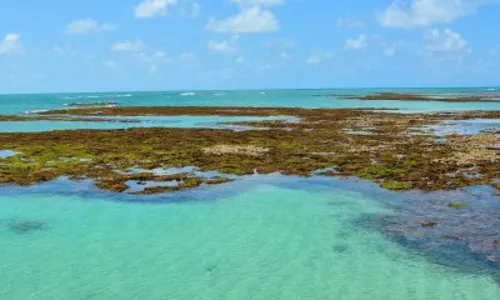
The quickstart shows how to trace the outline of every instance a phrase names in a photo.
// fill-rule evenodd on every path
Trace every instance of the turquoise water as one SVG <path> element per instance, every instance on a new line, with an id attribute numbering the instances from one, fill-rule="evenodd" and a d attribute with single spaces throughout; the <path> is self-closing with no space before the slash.
<path id="1" fill-rule="evenodd" d="M 76 121 L 28 121 L 18 122 L 14 121 L 4 122 L 0 122 L 0 132 L 37 132 L 57 130 L 78 129 L 122 129 L 142 127 L 143 128 L 161 127 L 178 128 L 211 128 L 222 129 L 226 128 L 236 130 L 245 130 L 249 128 L 244 126 L 225 125 L 222 123 L 229 122 L 258 121 L 269 120 L 294 120 L 294 118 L 288 117 L 256 117 L 210 116 L 163 116 L 151 117 L 135 117 L 113 118 L 116 121 L 108 122 Z M 133 122 L 125 122 L 128 120 Z"/>
<path id="2" fill-rule="evenodd" d="M 389 108 L 398 108 L 409 112 L 414 111 L 446 111 L 469 110 L 500 110 L 500 103 L 464 103 L 389 101 L 370 101 L 342 100 L 337 97 L 331 98 L 327 95 L 361 95 L 384 91 L 391 91 L 413 93 L 423 93 L 431 95 L 456 94 L 464 95 L 477 94 L 491 94 L 500 95 L 500 89 L 480 88 L 461 88 L 459 89 L 348 89 L 320 90 L 302 90 L 224 91 L 196 91 L 191 93 L 181 92 L 132 92 L 110 93 L 72 94 L 44 94 L 22 95 L 0 95 L 0 114 L 19 114 L 25 112 L 40 110 L 66 108 L 65 104 L 77 102 L 102 102 L 115 101 L 124 106 L 136 105 L 149 106 L 265 106 L 318 108 L 323 107 L 341 108 L 360 107 Z"/>
<path id="3" fill-rule="evenodd" d="M 456 229 L 466 224 L 475 246 L 488 239 L 500 239 L 497 198 L 491 191 L 445 192 L 441 194 L 397 193 L 382 190 L 371 183 L 316 177 L 305 179 L 275 175 L 263 176 L 254 175 L 242 178 L 232 183 L 155 196 L 135 196 L 99 191 L 88 181 L 74 183 L 64 179 L 31 187 L 0 186 L 0 299 L 16 300 L 91 299 L 205 300 L 234 299 L 356 299 L 365 300 L 438 299 L 463 300 L 500 299 L 500 270 L 497 264 L 486 264 L 482 247 L 465 251 L 459 247 L 447 246 Z M 23 114 L 33 110 L 59 109 L 72 102 L 116 101 L 123 105 L 198 105 L 213 106 L 354 107 L 397 108 L 405 112 L 424 112 L 470 110 L 500 110 L 499 103 L 460 103 L 339 100 L 326 96 L 332 94 L 367 94 L 378 90 L 303 90 L 180 92 L 144 92 L 77 94 L 0 95 L 0 114 Z M 248 128 L 229 127 L 220 122 L 250 121 L 276 118 L 168 116 L 116 118 L 115 122 L 70 122 L 58 121 L 0 122 L 0 132 L 27 132 L 68 129 L 117 129 L 135 127 L 225 128 L 239 130 Z M 438 128 L 446 132 L 474 133 L 492 126 L 498 128 L 497 121 L 472 120 Z M 496 90 L 478 89 L 436 89 L 396 90 L 402 92 L 419 92 L 431 95 L 455 94 L 500 93 Z M 421 228 L 418 218 L 429 216 L 447 220 L 438 229 L 430 231 Z M 447 203 L 452 199 L 466 203 L 470 209 L 458 212 L 448 210 Z M 17 154 L 0 145 L 0 158 Z M 487 253 L 500 257 L 500 249 L 486 249 Z M 124 123 L 122 119 L 132 119 L 138 123 Z M 167 172 L 191 171 L 191 169 L 167 170 Z"/>
<path id="4" fill-rule="evenodd" d="M 98 192 L 85 183 L 74 184 L 63 181 L 25 189 L 6 187 L 0 189 L 0 299 L 18 300 L 87 299 L 204 299 L 382 299 L 386 300 L 415 299 L 499 299 L 500 288 L 489 275 L 463 272 L 431 262 L 424 256 L 411 253 L 378 232 L 359 225 L 359 218 L 376 219 L 394 212 L 386 199 L 397 197 L 370 185 L 327 179 L 301 179 L 273 175 L 265 177 L 253 176 L 230 184 L 144 199 Z M 13 224 L 21 222 L 38 222 L 43 227 L 27 232 L 12 230 Z"/>

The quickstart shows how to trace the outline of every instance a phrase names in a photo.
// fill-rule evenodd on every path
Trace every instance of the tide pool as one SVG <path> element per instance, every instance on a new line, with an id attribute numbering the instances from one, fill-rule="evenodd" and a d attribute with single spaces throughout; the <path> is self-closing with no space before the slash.
<path id="1" fill-rule="evenodd" d="M 38 132 L 58 130 L 97 129 L 108 129 L 147 128 L 159 127 L 180 128 L 204 128 L 221 129 L 246 130 L 249 128 L 245 126 L 228 125 L 223 123 L 254 121 L 277 120 L 293 120 L 296 118 L 283 116 L 269 117 L 249 117 L 243 116 L 239 117 L 227 116 L 150 116 L 144 117 L 140 116 L 136 117 L 117 117 L 105 118 L 113 121 L 53 121 L 26 121 L 18 122 L 16 121 L 0 122 L 0 132 Z"/>
<path id="2" fill-rule="evenodd" d="M 87 182 L 73 183 L 64 180 L 27 188 L 13 187 L 0 187 L 0 299 L 18 300 L 79 299 L 190 299 L 388 299 L 451 299 L 491 300 L 500 298 L 500 288 L 489 275 L 464 271 L 433 263 L 423 255 L 417 255 L 389 240 L 377 230 L 377 221 L 361 222 L 359 220 L 375 220 L 395 212 L 390 204 L 398 194 L 384 191 L 369 183 L 320 178 L 303 179 L 276 175 L 250 176 L 236 182 L 172 194 L 140 197 L 98 191 Z M 44 224 L 26 231 L 14 230 L 23 224 Z"/>

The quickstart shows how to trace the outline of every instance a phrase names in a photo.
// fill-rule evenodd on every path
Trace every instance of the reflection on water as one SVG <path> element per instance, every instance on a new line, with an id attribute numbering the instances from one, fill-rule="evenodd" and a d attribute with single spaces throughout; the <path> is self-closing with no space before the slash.
<path id="1" fill-rule="evenodd" d="M 480 272 L 472 267 L 469 271 L 438 263 L 412 251 L 388 238 L 381 229 L 385 218 L 398 216 L 401 205 L 421 196 L 414 194 L 401 194 L 384 191 L 369 183 L 318 177 L 307 179 L 271 175 L 267 176 L 248 176 L 236 182 L 165 195 L 142 197 L 101 192 L 92 187 L 89 181 L 74 183 L 64 180 L 28 188 L 0 187 L 0 283 L 0 299 L 204 299 L 475 299 L 499 299 L 500 289 L 489 272 Z M 13 220 L 44 225 L 43 229 L 24 234 L 17 234 L 8 228 Z"/>
<path id="2" fill-rule="evenodd" d="M 430 125 L 425 127 L 424 130 L 431 132 L 436 135 L 441 136 L 452 134 L 469 135 L 474 135 L 482 132 L 483 131 L 500 131 L 500 119 L 472 119 L 470 120 L 449 120 L 443 121 L 437 125 Z"/>

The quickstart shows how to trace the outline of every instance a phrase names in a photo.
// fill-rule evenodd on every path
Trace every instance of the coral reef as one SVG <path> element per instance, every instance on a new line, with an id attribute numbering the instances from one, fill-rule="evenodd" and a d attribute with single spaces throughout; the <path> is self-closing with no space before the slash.
<path id="1" fill-rule="evenodd" d="M 500 103 L 500 95 L 485 95 L 463 96 L 462 95 L 452 96 L 447 95 L 445 96 L 434 96 L 422 94 L 395 93 L 394 93 L 384 92 L 370 95 L 358 96 L 339 96 L 344 99 L 367 100 L 383 100 L 406 101 L 426 101 L 449 102 L 481 102 L 496 103 Z"/>
<path id="2" fill-rule="evenodd" d="M 263 121 L 234 123 L 258 129 L 243 132 L 215 129 L 155 128 L 139 128 L 119 130 L 74 130 L 32 133 L 0 133 L 0 149 L 10 149 L 21 154 L 0 160 L 0 183 L 27 185 L 67 176 L 71 179 L 94 179 L 98 187 L 115 192 L 127 192 L 127 181 L 178 181 L 176 186 L 146 187 L 144 194 L 174 191 L 197 187 L 203 184 L 216 184 L 226 182 L 228 178 L 208 179 L 190 172 L 172 175 L 159 175 L 147 171 L 160 168 L 180 168 L 194 165 L 201 171 L 217 171 L 222 174 L 241 175 L 279 173 L 287 175 L 312 176 L 322 169 L 334 168 L 334 171 L 320 173 L 327 176 L 355 176 L 376 182 L 386 189 L 399 190 L 420 189 L 426 191 L 459 188 L 476 185 L 490 185 L 498 189 L 500 175 L 499 136 L 490 132 L 469 136 L 452 135 L 441 137 L 419 131 L 422 127 L 438 124 L 441 120 L 491 119 L 500 118 L 500 111 L 432 114 L 401 114 L 387 111 L 377 112 L 360 109 L 320 109 L 229 107 L 108 107 L 104 108 L 85 108 L 45 112 L 36 117 L 66 118 L 94 116 L 195 115 L 253 116 L 296 116 L 298 121 Z M 119 171 L 138 168 L 146 171 L 136 175 Z M 349 132 L 366 131 L 370 134 L 359 135 Z"/>

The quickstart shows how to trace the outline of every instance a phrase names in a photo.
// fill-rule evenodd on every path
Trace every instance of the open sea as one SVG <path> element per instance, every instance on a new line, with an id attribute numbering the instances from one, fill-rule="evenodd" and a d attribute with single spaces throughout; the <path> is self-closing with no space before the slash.
<path id="1" fill-rule="evenodd" d="M 381 219 L 399 216 L 407 203 L 419 199 L 465 199 L 484 211 L 500 213 L 500 198 L 484 192 L 482 187 L 469 190 L 422 195 L 414 191 L 400 193 L 386 191 L 369 182 L 352 179 L 327 178 L 316 176 L 308 179 L 275 174 L 246 176 L 234 182 L 164 195 L 142 196 L 109 193 L 96 189 L 89 181 L 73 182 L 63 179 L 30 187 L 0 186 L 0 300 L 7 300 L 136 300 L 217 300 L 222 299 L 351 300 L 489 300 L 500 299 L 500 270 L 462 249 L 443 248 L 429 249 L 421 240 L 413 243 L 391 238 Z M 0 115 L 23 115 L 43 110 L 64 108 L 75 102 L 117 102 L 122 106 L 259 106 L 355 108 L 396 108 L 403 113 L 479 110 L 500 110 L 500 103 L 464 103 L 342 100 L 328 95 L 354 95 L 377 92 L 376 90 L 300 90 L 145 92 L 19 95 L 0 95 Z M 240 117 L 204 117 L 175 116 L 138 119 L 138 123 L 40 121 L 36 122 L 0 122 L 0 132 L 37 131 L 86 128 L 163 127 L 226 128 L 219 122 L 260 119 Z M 500 88 L 440 89 L 394 90 L 400 92 L 416 92 L 434 95 L 500 94 Z M 489 125 L 480 120 L 475 127 L 499 129 L 500 123 L 494 120 Z M 493 234 L 500 232 L 499 220 L 490 230 Z M 35 226 L 37 230 L 24 231 L 21 224 Z"/>

